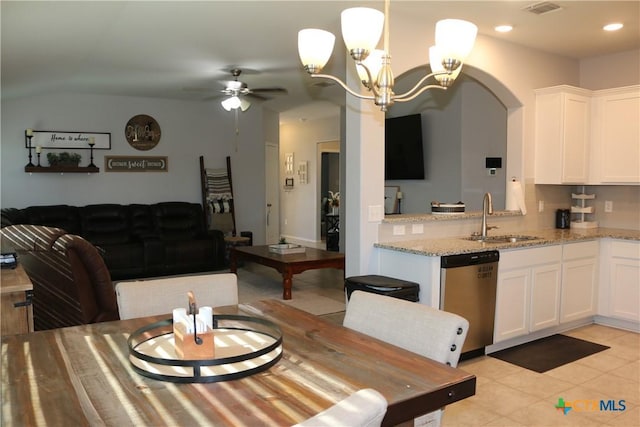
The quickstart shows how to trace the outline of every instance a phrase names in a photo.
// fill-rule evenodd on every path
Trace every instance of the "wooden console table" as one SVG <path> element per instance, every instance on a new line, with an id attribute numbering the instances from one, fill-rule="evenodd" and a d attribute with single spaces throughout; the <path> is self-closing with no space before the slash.
<path id="1" fill-rule="evenodd" d="M 254 262 L 274 268 L 282 274 L 283 278 L 283 299 L 288 300 L 292 299 L 292 278 L 294 274 L 298 274 L 311 269 L 333 268 L 345 270 L 345 257 L 343 253 L 333 252 L 312 248 L 306 248 L 305 253 L 279 254 L 270 252 L 268 244 L 261 246 L 239 247 L 233 247 L 231 251 L 230 270 L 233 273 L 237 273 L 238 261 L 243 260 Z"/>
<path id="2" fill-rule="evenodd" d="M 1 270 L 0 283 L 1 294 L 0 301 L 0 329 L 1 336 L 33 332 L 34 328 L 33 317 L 33 307 L 31 303 L 33 288 L 32 282 L 20 264 L 14 269 L 5 268 Z"/>

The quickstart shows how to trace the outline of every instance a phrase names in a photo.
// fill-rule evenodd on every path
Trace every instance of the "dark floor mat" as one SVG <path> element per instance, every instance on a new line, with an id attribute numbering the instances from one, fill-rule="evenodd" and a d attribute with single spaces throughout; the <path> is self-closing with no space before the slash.
<path id="1" fill-rule="evenodd" d="M 542 373 L 609 348 L 609 347 L 595 343 L 559 334 L 548 337 L 489 354 L 490 356 L 536 372 Z"/>

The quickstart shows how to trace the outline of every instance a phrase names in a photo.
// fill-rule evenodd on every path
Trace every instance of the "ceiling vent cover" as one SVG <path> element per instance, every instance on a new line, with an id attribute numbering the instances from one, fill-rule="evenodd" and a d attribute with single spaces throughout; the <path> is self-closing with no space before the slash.
<path id="1" fill-rule="evenodd" d="M 526 6 L 523 10 L 539 15 L 562 9 L 560 5 L 550 2 L 539 2 Z"/>

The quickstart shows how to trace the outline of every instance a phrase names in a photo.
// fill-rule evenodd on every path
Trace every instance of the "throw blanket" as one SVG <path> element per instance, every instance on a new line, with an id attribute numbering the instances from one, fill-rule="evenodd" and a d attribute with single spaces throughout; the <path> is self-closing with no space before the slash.
<path id="1" fill-rule="evenodd" d="M 207 196 L 209 200 L 215 200 L 220 199 L 227 200 L 232 198 L 231 188 L 226 169 L 206 169 L 207 187 Z"/>

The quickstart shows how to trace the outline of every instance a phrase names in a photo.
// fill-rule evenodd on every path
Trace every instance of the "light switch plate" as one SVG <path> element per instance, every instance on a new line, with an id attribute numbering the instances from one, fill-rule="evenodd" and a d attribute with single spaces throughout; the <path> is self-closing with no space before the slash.
<path id="1" fill-rule="evenodd" d="M 368 221 L 371 222 L 379 222 L 383 220 L 384 218 L 384 213 L 383 206 L 381 205 L 370 205 L 368 208 Z"/>
<path id="2" fill-rule="evenodd" d="M 411 233 L 414 234 L 423 234 L 424 232 L 424 225 L 422 224 L 412 224 Z"/>

